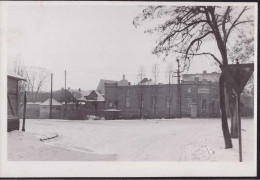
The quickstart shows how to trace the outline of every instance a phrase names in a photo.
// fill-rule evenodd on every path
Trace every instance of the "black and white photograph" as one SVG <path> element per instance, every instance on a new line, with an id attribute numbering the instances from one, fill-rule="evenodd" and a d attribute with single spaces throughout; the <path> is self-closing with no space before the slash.
<path id="1" fill-rule="evenodd" d="M 138 2 L 52 1 L 20 1 L 2 1 L 0 5 L 0 71 L 1 103 L 0 107 L 1 125 L 0 177 L 78 177 L 89 176 L 93 177 L 116 176 L 126 177 L 175 176 L 179 177 L 192 176 L 256 176 L 257 148 L 257 44 L 258 3 L 254 2 L 241 3 L 207 2 L 154 2 L 142 1 Z"/>

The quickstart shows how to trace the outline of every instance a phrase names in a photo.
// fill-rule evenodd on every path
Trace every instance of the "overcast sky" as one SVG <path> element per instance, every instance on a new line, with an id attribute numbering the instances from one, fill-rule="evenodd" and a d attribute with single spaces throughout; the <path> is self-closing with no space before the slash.
<path id="1" fill-rule="evenodd" d="M 138 70 L 142 64 L 145 68 L 147 78 L 151 78 L 151 72 L 153 64 L 159 64 L 160 72 L 159 82 L 167 82 L 165 72 L 166 67 L 169 62 L 175 62 L 176 57 L 174 55 L 164 62 L 157 56 L 150 54 L 155 44 L 156 37 L 148 34 L 144 34 L 144 27 L 135 28 L 131 21 L 142 11 L 142 7 L 132 6 L 112 6 L 90 5 L 42 5 L 38 2 L 37 5 L 9 6 L 7 10 L 8 44 L 8 62 L 10 67 L 11 62 L 17 58 L 21 58 L 26 66 L 44 67 L 54 74 L 54 91 L 64 86 L 64 70 L 67 69 L 67 86 L 76 89 L 96 89 L 100 79 L 121 80 L 124 73 L 127 79 L 133 84 L 136 84 Z M 199 57 L 194 60 L 188 73 L 200 73 L 204 70 L 210 72 L 218 70 L 215 65 L 205 57 Z"/>

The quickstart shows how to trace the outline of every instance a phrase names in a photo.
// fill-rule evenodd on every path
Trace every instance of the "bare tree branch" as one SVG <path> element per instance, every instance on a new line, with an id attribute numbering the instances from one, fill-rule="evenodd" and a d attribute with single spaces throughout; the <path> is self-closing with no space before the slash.
<path id="1" fill-rule="evenodd" d="M 224 40 L 226 43 L 228 40 L 228 38 L 233 28 L 239 24 L 236 24 L 237 22 L 245 11 L 249 9 L 249 7 L 248 9 L 246 5 L 241 12 L 232 24 L 228 31 L 227 32 L 226 38 Z"/>

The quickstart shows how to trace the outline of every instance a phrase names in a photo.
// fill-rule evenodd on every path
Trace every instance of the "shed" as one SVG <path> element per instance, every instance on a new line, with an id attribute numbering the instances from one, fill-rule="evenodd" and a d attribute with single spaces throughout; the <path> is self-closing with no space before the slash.
<path id="1" fill-rule="evenodd" d="M 17 74 L 12 72 L 8 72 L 7 77 L 7 97 L 8 117 L 7 122 L 8 120 L 7 127 L 7 131 L 19 130 L 19 97 L 18 99 L 19 91 L 19 86 L 18 82 L 21 80 L 27 81 L 23 78 L 23 77 Z"/>
<path id="2" fill-rule="evenodd" d="M 44 119 L 48 119 L 50 114 L 50 98 L 48 99 L 42 103 L 40 105 L 40 118 Z M 52 97 L 52 119 L 60 119 L 61 117 L 61 103 L 60 103 L 54 99 Z"/>
<path id="3" fill-rule="evenodd" d="M 119 119 L 119 113 L 123 110 L 111 109 L 106 109 L 105 111 L 104 109 L 105 115 L 105 119 L 108 120 L 114 120 Z"/>

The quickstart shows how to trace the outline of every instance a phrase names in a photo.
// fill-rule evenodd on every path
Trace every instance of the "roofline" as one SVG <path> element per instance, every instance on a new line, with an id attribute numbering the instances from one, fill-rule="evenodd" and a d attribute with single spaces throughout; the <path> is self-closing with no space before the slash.
<path id="1" fill-rule="evenodd" d="M 9 75 L 6 76 L 9 78 L 16 79 L 20 80 L 27 81 L 26 79 L 21 77 L 21 78 L 16 77 Z"/>
<path id="2" fill-rule="evenodd" d="M 222 73 L 214 72 L 216 73 L 212 72 L 210 73 L 206 73 L 202 74 L 204 73 L 200 73 L 186 74 L 182 74 L 182 76 L 191 75 L 199 75 L 212 74 L 219 74 L 220 75 Z"/>
<path id="3" fill-rule="evenodd" d="M 105 86 L 112 87 L 118 87 L 116 88 L 125 87 L 138 87 L 142 86 L 144 87 L 159 86 L 169 86 L 169 84 L 146 84 L 140 85 L 142 84 L 138 84 L 136 85 L 131 85 L 119 86 L 111 85 L 107 85 Z M 181 85 L 195 85 L 193 84 L 206 85 L 204 84 L 209 85 L 209 84 L 212 85 L 217 85 L 218 83 L 219 82 L 214 82 L 210 81 L 212 82 L 207 81 L 207 83 L 201 83 L 201 81 L 198 82 L 198 83 L 194 81 L 192 82 L 187 82 L 187 84 L 184 80 L 185 83 L 181 83 Z M 178 84 L 170 84 L 170 86 L 178 86 Z"/>

